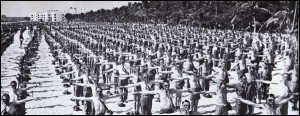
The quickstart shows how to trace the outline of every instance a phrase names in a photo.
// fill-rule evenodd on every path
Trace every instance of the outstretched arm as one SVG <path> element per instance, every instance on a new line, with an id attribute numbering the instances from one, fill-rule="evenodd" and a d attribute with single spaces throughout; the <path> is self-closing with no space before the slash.
<path id="1" fill-rule="evenodd" d="M 111 72 L 117 69 L 113 68 L 111 69 L 110 69 L 106 71 L 103 72 L 105 73 Z"/>
<path id="2" fill-rule="evenodd" d="M 137 92 L 132 93 L 134 94 L 159 94 L 161 92 L 157 91 L 139 91 Z"/>
<path id="3" fill-rule="evenodd" d="M 92 97 L 73 97 L 70 99 L 83 100 L 88 101 L 92 101 L 93 100 Z"/>
<path id="4" fill-rule="evenodd" d="M 159 71 L 159 73 L 163 73 L 165 74 L 168 73 L 166 74 L 171 73 L 175 73 L 172 71 Z"/>
<path id="5" fill-rule="evenodd" d="M 134 84 L 132 84 L 125 86 L 120 86 L 120 88 L 128 88 L 138 86 L 140 86 L 140 84 L 138 83 Z"/>
<path id="6" fill-rule="evenodd" d="M 107 62 L 103 61 L 101 62 L 96 62 L 96 64 L 101 64 L 102 65 Z"/>
<path id="7" fill-rule="evenodd" d="M 119 75 L 119 79 L 123 79 L 132 78 L 135 76 L 130 74 L 128 75 Z"/>
<path id="8" fill-rule="evenodd" d="M 230 51 L 229 53 L 233 53 L 237 51 L 238 50 L 232 50 L 234 51 Z"/>
<path id="9" fill-rule="evenodd" d="M 220 72 L 216 72 L 212 74 L 207 76 L 201 76 L 203 77 L 199 76 L 199 79 L 210 79 L 214 77 L 214 75 L 218 74 Z"/>
<path id="10" fill-rule="evenodd" d="M 14 103 L 19 104 L 27 102 L 34 100 L 39 100 L 41 98 L 29 98 L 27 99 L 19 100 Z"/>
<path id="11" fill-rule="evenodd" d="M 184 60 L 180 60 L 173 62 L 176 64 L 181 63 L 187 61 L 186 59 L 182 59 Z"/>
<path id="12" fill-rule="evenodd" d="M 183 73 L 186 73 L 192 75 L 195 73 L 191 71 L 189 71 L 183 70 Z"/>
<path id="13" fill-rule="evenodd" d="M 155 80 L 153 81 L 148 82 L 150 83 L 154 83 L 152 84 L 157 83 L 163 83 L 163 80 Z"/>
<path id="14" fill-rule="evenodd" d="M 76 81 L 84 78 L 82 77 L 84 76 L 79 76 L 81 77 L 71 79 L 72 81 Z"/>
<path id="15" fill-rule="evenodd" d="M 293 93 L 290 97 L 282 100 L 278 103 L 279 105 L 283 104 L 287 102 L 295 97 L 295 95 L 299 95 L 299 93 Z"/>
<path id="16" fill-rule="evenodd" d="M 117 85 L 115 83 L 107 84 L 109 83 L 105 84 L 107 83 L 101 83 L 97 85 L 104 86 Z M 93 85 L 91 84 L 92 85 L 87 85 L 89 86 Z"/>
<path id="17" fill-rule="evenodd" d="M 172 78 L 168 78 L 168 80 L 174 80 L 178 81 L 185 80 L 189 80 L 189 78 L 188 77 L 182 78 L 174 78 L 170 77 Z"/>
<path id="18" fill-rule="evenodd" d="M 34 86 L 23 88 L 19 88 L 20 91 L 23 91 L 28 90 L 39 86 L 36 86 L 38 85 Z"/>
<path id="19" fill-rule="evenodd" d="M 126 93 L 121 93 L 123 94 L 118 94 L 107 96 L 106 95 L 106 99 L 109 99 L 118 97 Z"/>
<path id="20" fill-rule="evenodd" d="M 269 81 L 261 80 L 256 80 L 257 82 L 261 82 L 267 84 L 279 84 L 274 82 Z"/>
<path id="21" fill-rule="evenodd" d="M 234 98 L 238 100 L 239 100 L 244 103 L 248 105 L 250 105 L 256 107 L 263 107 L 261 105 L 254 103 L 248 100 L 246 100 L 242 98 L 238 97 L 239 98 Z"/>
<path id="22" fill-rule="evenodd" d="M 236 88 L 237 87 L 237 83 L 228 83 L 226 87 L 231 88 Z"/>
<path id="23" fill-rule="evenodd" d="M 148 69 L 156 69 L 160 67 L 161 66 L 157 66 L 153 67 L 148 67 Z"/>
<path id="24" fill-rule="evenodd" d="M 39 82 L 31 82 L 23 81 L 20 83 L 25 84 L 37 84 L 41 85 L 41 83 Z"/>
<path id="25" fill-rule="evenodd" d="M 60 74 L 63 75 L 72 74 L 74 71 L 69 71 L 71 72 L 67 72 Z"/>
<path id="26" fill-rule="evenodd" d="M 78 83 L 73 83 L 74 85 L 86 87 L 91 87 L 92 84 L 88 84 Z"/>
<path id="27" fill-rule="evenodd" d="M 209 91 L 202 91 L 198 92 L 193 92 L 193 94 L 217 94 L 215 92 Z"/>

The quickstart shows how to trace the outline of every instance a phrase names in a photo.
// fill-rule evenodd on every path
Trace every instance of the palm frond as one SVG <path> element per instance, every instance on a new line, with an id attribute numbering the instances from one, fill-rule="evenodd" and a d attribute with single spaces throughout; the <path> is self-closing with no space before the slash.
<path id="1" fill-rule="evenodd" d="M 236 15 L 232 18 L 231 22 L 233 25 L 233 22 L 237 19 L 237 15 Z"/>

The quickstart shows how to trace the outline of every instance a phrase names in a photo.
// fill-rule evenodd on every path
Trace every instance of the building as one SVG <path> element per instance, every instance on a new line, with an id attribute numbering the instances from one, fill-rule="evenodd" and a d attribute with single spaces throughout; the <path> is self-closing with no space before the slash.
<path id="1" fill-rule="evenodd" d="M 31 21 L 36 21 L 51 22 L 55 22 L 66 21 L 65 14 L 69 13 L 72 14 L 77 14 L 82 13 L 85 11 L 83 10 L 77 10 L 77 8 L 69 7 L 71 8 L 59 10 L 49 10 L 45 12 L 38 12 L 30 14 L 30 17 Z"/>
<path id="2" fill-rule="evenodd" d="M 5 15 L 1 15 L 1 23 L 4 22 L 13 22 L 26 21 L 26 18 L 24 17 L 6 17 Z"/>

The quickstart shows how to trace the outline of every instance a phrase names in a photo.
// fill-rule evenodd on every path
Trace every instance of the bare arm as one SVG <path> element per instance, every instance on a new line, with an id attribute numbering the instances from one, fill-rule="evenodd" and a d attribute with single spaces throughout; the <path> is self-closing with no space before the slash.
<path id="1" fill-rule="evenodd" d="M 138 91 L 140 92 L 135 92 L 132 94 L 139 94 L 137 93 L 142 94 L 159 94 L 161 92 L 157 91 Z"/>
<path id="2" fill-rule="evenodd" d="M 228 83 L 226 87 L 231 88 L 236 88 L 237 87 L 237 83 Z"/>
<path id="3" fill-rule="evenodd" d="M 36 87 L 38 86 L 30 86 L 32 87 L 20 88 L 18 89 L 21 91 L 23 91 L 31 89 Z"/>
<path id="4" fill-rule="evenodd" d="M 113 68 L 111 69 L 110 69 L 106 71 L 103 72 L 105 73 L 111 72 L 117 69 Z"/>
<path id="5" fill-rule="evenodd" d="M 198 92 L 193 92 L 193 94 L 215 94 L 215 92 L 209 91 L 202 91 Z"/>
<path id="6" fill-rule="evenodd" d="M 117 94 L 109 96 L 106 96 L 106 99 L 109 99 L 118 97 L 126 93 L 121 93 L 123 94 Z"/>
<path id="7" fill-rule="evenodd" d="M 61 74 L 61 75 L 65 75 L 73 73 L 75 71 L 69 71 L 71 72 L 66 72 Z"/>
<path id="8" fill-rule="evenodd" d="M 150 81 L 150 83 L 163 83 L 163 80 L 156 80 L 154 81 Z"/>
<path id="9" fill-rule="evenodd" d="M 84 78 L 82 77 L 84 76 L 80 76 L 80 77 L 72 79 L 70 80 L 76 81 Z"/>
<path id="10" fill-rule="evenodd" d="M 115 83 L 107 84 L 102 83 L 97 85 L 104 86 L 117 85 Z"/>
<path id="11" fill-rule="evenodd" d="M 92 97 L 72 97 L 71 99 L 83 100 L 88 101 L 92 101 L 93 100 Z"/>
<path id="12" fill-rule="evenodd" d="M 248 100 L 246 100 L 242 98 L 234 98 L 238 100 L 239 100 L 244 103 L 248 105 L 250 105 L 256 107 L 263 107 L 261 105 L 254 103 Z"/>
<path id="13" fill-rule="evenodd" d="M 32 82 L 22 81 L 22 84 L 37 84 L 41 85 L 41 83 L 39 82 Z"/>
<path id="14" fill-rule="evenodd" d="M 153 67 L 148 67 L 148 69 L 156 69 L 160 67 L 161 66 L 157 66 Z"/>
<path id="15" fill-rule="evenodd" d="M 187 60 L 185 59 L 184 60 L 180 60 L 174 62 L 176 63 L 179 63 L 184 62 Z"/>
<path id="16" fill-rule="evenodd" d="M 233 53 L 237 51 L 238 50 L 234 50 L 229 53 Z"/>
<path id="17" fill-rule="evenodd" d="M 257 82 L 261 82 L 267 84 L 279 84 L 274 82 L 269 81 L 261 80 L 256 80 Z"/>
<path id="18" fill-rule="evenodd" d="M 112 62 L 106 62 L 101 65 L 114 64 Z"/>
<path id="19" fill-rule="evenodd" d="M 175 73 L 172 71 L 159 71 L 159 73 Z"/>
<path id="20" fill-rule="evenodd" d="M 214 77 L 214 75 L 218 74 L 220 72 L 216 72 L 212 74 L 211 75 L 199 77 L 201 79 L 210 79 Z"/>
<path id="21" fill-rule="evenodd" d="M 266 55 L 254 55 L 258 57 L 264 57 L 268 55 Z"/>
<path id="22" fill-rule="evenodd" d="M 183 73 L 185 73 L 193 75 L 194 73 L 191 71 L 187 71 L 183 70 Z"/>
<path id="23" fill-rule="evenodd" d="M 293 94 L 288 98 L 282 100 L 277 104 L 281 105 L 287 102 L 295 97 L 295 95 L 299 95 L 299 93 L 295 93 Z"/>
<path id="24" fill-rule="evenodd" d="M 135 83 L 137 84 L 132 84 L 125 86 L 120 86 L 120 88 L 128 88 L 138 86 L 140 86 L 140 83 Z"/>
<path id="25" fill-rule="evenodd" d="M 96 62 L 96 64 L 101 64 L 101 65 L 107 62 Z"/>
<path id="26" fill-rule="evenodd" d="M 91 87 L 92 84 L 88 84 L 78 83 L 73 83 L 74 85 L 87 87 Z"/>
<path id="27" fill-rule="evenodd" d="M 27 99 L 19 100 L 14 103 L 19 104 L 31 101 L 37 99 L 35 98 L 29 98 Z"/>

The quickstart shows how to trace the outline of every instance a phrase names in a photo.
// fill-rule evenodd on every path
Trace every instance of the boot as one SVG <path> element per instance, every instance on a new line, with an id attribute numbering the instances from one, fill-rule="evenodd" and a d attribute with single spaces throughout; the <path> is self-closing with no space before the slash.
<path id="1" fill-rule="evenodd" d="M 75 106 L 73 107 L 74 111 L 83 111 L 78 107 L 80 106 Z"/>
<path id="2" fill-rule="evenodd" d="M 62 93 L 68 95 L 72 93 L 67 90 L 66 90 Z"/>
<path id="3" fill-rule="evenodd" d="M 125 104 L 123 103 L 118 103 L 118 106 L 121 107 L 125 107 Z"/>

